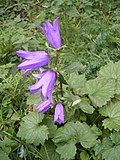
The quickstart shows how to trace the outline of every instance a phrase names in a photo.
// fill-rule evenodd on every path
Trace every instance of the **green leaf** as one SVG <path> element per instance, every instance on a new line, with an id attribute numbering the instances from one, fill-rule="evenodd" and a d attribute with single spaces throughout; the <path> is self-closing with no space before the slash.
<path id="1" fill-rule="evenodd" d="M 97 136 L 99 134 L 96 128 L 98 127 L 94 127 L 92 130 L 87 124 L 77 121 L 76 123 L 72 122 L 69 122 L 67 123 L 62 127 L 58 129 L 56 134 L 53 140 L 57 147 L 56 151 L 61 155 L 61 158 L 64 158 L 66 160 L 74 158 L 74 157 L 76 153 L 76 148 L 75 144 L 80 142 L 83 147 L 85 148 L 89 148 L 94 146 L 96 142 Z"/>
<path id="2" fill-rule="evenodd" d="M 61 156 L 61 160 L 63 157 L 64 160 L 68 160 L 73 159 L 76 153 L 77 147 L 76 149 L 75 142 L 71 141 L 69 141 L 69 142 L 62 146 L 59 146 L 56 150 Z"/>
<path id="3" fill-rule="evenodd" d="M 120 158 L 120 145 L 116 146 L 114 146 L 104 151 L 102 154 L 103 159 L 108 160 L 119 160 Z"/>
<path id="4" fill-rule="evenodd" d="M 102 159 L 109 160 L 119 160 L 120 156 L 120 145 L 112 143 L 114 138 L 112 136 L 110 140 L 110 138 L 104 138 L 101 143 L 99 140 L 98 142 L 95 146 L 94 148 L 95 152 L 95 156 L 100 160 Z M 117 140 L 117 137 L 116 138 Z"/>
<path id="5" fill-rule="evenodd" d="M 68 85 L 68 84 L 62 74 L 59 72 L 58 79 L 59 81 L 66 85 Z"/>
<path id="6" fill-rule="evenodd" d="M 94 112 L 94 108 L 90 105 L 90 102 L 88 98 L 84 97 L 85 98 L 81 98 L 81 103 L 80 101 L 79 107 L 83 112 L 91 114 Z"/>
<path id="7" fill-rule="evenodd" d="M 105 106 L 100 109 L 99 111 L 103 116 L 107 117 L 109 117 L 103 120 L 103 124 L 104 128 L 108 128 L 109 130 L 113 130 L 113 129 L 117 131 L 120 129 L 120 101 L 119 101 L 112 103 L 112 102 Z"/>
<path id="8" fill-rule="evenodd" d="M 69 122 L 65 124 L 64 127 L 59 128 L 56 133 L 54 138 L 53 141 L 58 144 L 59 143 L 61 143 L 64 142 L 62 143 L 70 141 L 72 138 L 74 140 L 76 135 L 75 124 L 76 123 L 70 122 Z"/>
<path id="9" fill-rule="evenodd" d="M 57 124 L 56 126 L 54 122 L 53 124 L 53 118 L 51 117 L 45 117 L 43 121 L 41 122 L 44 124 L 48 127 L 49 137 L 49 138 L 53 138 L 57 129 Z"/>
<path id="10" fill-rule="evenodd" d="M 56 151 L 56 147 L 52 141 L 49 141 L 45 142 L 45 144 L 41 147 L 40 152 L 40 153 L 42 156 L 44 160 L 61 160 L 60 157 L 60 156 Z"/>
<path id="11" fill-rule="evenodd" d="M 71 89 L 72 88 L 77 90 L 80 89 L 84 87 L 86 82 L 85 75 L 79 75 L 75 73 L 71 73 L 73 74 L 70 74 L 70 79 L 69 77 L 68 83 Z"/>
<path id="12" fill-rule="evenodd" d="M 57 145 L 67 143 L 72 140 L 76 142 L 76 143 L 80 142 L 83 147 L 88 148 L 92 147 L 95 144 L 97 136 L 97 132 L 96 132 L 90 128 L 87 124 L 79 122 L 78 120 L 76 123 L 70 122 L 66 124 L 65 125 L 65 126 L 58 129 L 56 134 L 53 140 Z"/>
<path id="13" fill-rule="evenodd" d="M 11 152 L 11 147 L 13 147 L 17 146 L 17 142 L 13 140 L 11 140 L 5 136 L 3 141 L 2 139 L 0 142 L 0 146 L 5 153 L 8 154 Z"/>
<path id="14" fill-rule="evenodd" d="M 45 139 L 48 139 L 48 128 L 46 126 L 41 124 L 42 121 L 44 116 L 42 116 L 37 112 L 32 112 L 30 113 L 23 118 L 21 124 L 19 128 L 19 130 L 17 134 L 18 137 L 22 137 L 20 138 L 27 141 L 27 143 L 34 143 L 35 145 L 39 145 L 41 143 L 43 145 L 45 141 Z"/>
<path id="15" fill-rule="evenodd" d="M 83 160 L 89 160 L 89 154 L 88 156 L 87 152 L 83 151 L 80 153 L 80 159 Z"/>
<path id="16" fill-rule="evenodd" d="M 120 66 L 120 61 L 115 63 L 112 62 L 102 67 L 101 68 L 98 74 L 99 77 L 103 78 L 108 80 L 108 81 L 112 79 L 113 80 L 115 81 L 115 92 L 116 94 L 120 94 L 120 68 L 119 70 Z"/>
<path id="17" fill-rule="evenodd" d="M 108 102 L 114 95 L 114 91 L 115 87 L 114 80 L 106 80 L 98 78 L 97 78 L 93 80 L 89 80 L 86 84 L 86 92 L 88 95 L 93 104 L 94 105 L 100 107 L 101 107 L 106 104 L 107 104 L 107 100 Z"/>
<path id="18" fill-rule="evenodd" d="M 40 92 L 36 92 L 38 93 L 30 95 L 27 97 L 27 105 L 39 104 L 41 101 L 40 96 Z"/>
<path id="19" fill-rule="evenodd" d="M 78 142 L 80 142 L 83 147 L 85 148 L 89 148 L 95 145 L 97 137 L 97 132 L 96 132 L 89 127 L 91 126 L 89 126 L 85 123 L 76 122 L 76 124 L 75 128 L 77 131 L 77 136 L 76 134 Z"/>
<path id="20" fill-rule="evenodd" d="M 3 160 L 10 160 L 10 159 L 6 153 L 1 149 L 0 150 L 0 159 Z"/>
<path id="21" fill-rule="evenodd" d="M 75 73 L 79 72 L 83 72 L 85 69 L 85 67 L 82 63 L 78 62 L 74 62 L 68 66 L 63 68 L 63 71 L 69 73 L 70 73 L 77 72 Z"/>
<path id="22" fill-rule="evenodd" d="M 120 146 L 120 130 L 119 132 L 115 132 L 115 130 L 111 135 L 110 137 L 112 141 L 112 143 L 116 144 L 117 146 L 119 144 Z"/>
<path id="23" fill-rule="evenodd" d="M 104 151 L 110 149 L 112 146 L 112 141 L 108 138 L 104 138 L 102 142 L 101 143 L 99 139 L 94 147 L 95 155 L 95 156 L 97 160 L 101 160 L 102 159 L 102 155 Z"/>
<path id="24" fill-rule="evenodd" d="M 71 6 L 71 8 L 70 6 L 66 13 L 68 15 L 71 17 L 78 17 L 80 15 L 78 11 L 75 6 Z"/>

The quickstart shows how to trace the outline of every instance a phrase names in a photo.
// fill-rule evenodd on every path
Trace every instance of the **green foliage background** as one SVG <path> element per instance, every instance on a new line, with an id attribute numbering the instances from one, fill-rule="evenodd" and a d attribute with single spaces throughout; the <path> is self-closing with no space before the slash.
<path id="1" fill-rule="evenodd" d="M 0 112 L 0 121 L 1 129 L 0 136 L 1 140 L 0 145 L 0 160 L 21 160 L 19 152 L 23 148 L 24 152 L 23 159 L 28 160 L 72 160 L 119 160 L 120 154 L 120 68 L 120 7 L 119 9 L 120 4 L 119 0 L 47 0 L 18 0 L 0 1 L 0 96 L 1 109 Z M 32 105 L 36 103 L 40 102 L 39 94 L 37 94 L 30 96 L 27 87 L 32 84 L 34 80 L 31 75 L 22 78 L 23 73 L 17 69 L 17 65 L 21 62 L 20 58 L 16 56 L 15 52 L 19 49 L 34 51 L 37 50 L 48 50 L 45 46 L 46 40 L 44 36 L 37 27 L 37 25 L 42 25 L 45 19 L 47 19 L 52 22 L 58 16 L 60 17 L 59 21 L 62 40 L 63 45 L 65 45 L 59 60 L 59 64 L 61 69 L 59 77 L 63 84 L 63 98 L 65 110 L 65 123 L 62 127 L 52 122 L 53 118 L 53 109 L 41 117 Z M 33 108 L 34 112 L 30 109 Z"/>

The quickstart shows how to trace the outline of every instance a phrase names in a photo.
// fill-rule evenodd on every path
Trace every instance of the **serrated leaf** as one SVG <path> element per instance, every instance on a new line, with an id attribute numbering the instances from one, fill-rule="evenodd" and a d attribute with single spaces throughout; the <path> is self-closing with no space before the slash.
<path id="1" fill-rule="evenodd" d="M 113 129 L 117 131 L 120 129 L 120 101 L 119 101 L 112 103 L 112 102 L 105 106 L 100 109 L 99 111 L 103 116 L 107 117 L 109 117 L 103 120 L 103 124 L 104 128 L 108 128 L 109 130 L 113 130 Z"/>
<path id="2" fill-rule="evenodd" d="M 120 132 L 113 132 L 110 137 L 112 141 L 112 143 L 116 144 L 116 145 L 120 144 Z"/>
<path id="3" fill-rule="evenodd" d="M 97 133 L 96 135 L 97 132 L 93 132 L 95 131 L 91 129 L 90 126 L 89 126 L 85 123 L 76 122 L 76 126 L 75 127 L 77 131 L 77 138 L 78 140 L 84 148 L 89 148 L 95 145 L 97 137 Z"/>
<path id="4" fill-rule="evenodd" d="M 10 160 L 10 159 L 6 153 L 1 149 L 0 150 L 0 160 Z"/>
<path id="5" fill-rule="evenodd" d="M 81 103 L 80 101 L 79 107 L 83 112 L 91 114 L 93 113 L 95 109 L 90 105 L 90 102 L 88 98 L 84 97 L 85 98 L 81 98 Z"/>
<path id="6" fill-rule="evenodd" d="M 108 160 L 119 160 L 120 158 L 120 145 L 116 146 L 114 146 L 110 148 L 109 149 L 104 151 L 102 154 L 103 159 Z"/>
<path id="7" fill-rule="evenodd" d="M 106 80 L 98 78 L 97 78 L 93 80 L 89 80 L 86 84 L 86 93 L 88 93 L 88 95 L 93 104 L 94 105 L 100 107 L 101 107 L 106 104 L 107 104 L 107 100 L 108 102 L 114 95 L 114 91 L 115 87 L 114 80 Z"/>
<path id="8" fill-rule="evenodd" d="M 57 129 L 57 125 L 55 125 L 54 121 L 53 123 L 53 118 L 49 117 L 45 117 L 43 121 L 43 125 L 44 124 L 48 127 L 49 137 L 49 138 L 53 138 Z"/>
<path id="9" fill-rule="evenodd" d="M 102 154 L 104 151 L 109 149 L 109 147 L 110 149 L 112 145 L 112 141 L 108 138 L 104 138 L 102 142 L 99 140 L 97 142 L 95 146 L 94 145 L 95 156 L 97 160 L 101 160 L 102 158 Z"/>
<path id="10" fill-rule="evenodd" d="M 60 157 L 60 156 L 56 151 L 56 147 L 52 141 L 48 141 L 44 144 L 45 145 L 41 147 L 40 153 L 42 156 L 44 160 L 61 160 Z"/>
<path id="11" fill-rule="evenodd" d="M 5 136 L 3 141 L 2 139 L 0 142 L 0 146 L 4 152 L 8 155 L 11 151 L 11 147 L 18 145 L 17 144 L 17 142 L 13 140 L 11 140 Z"/>
<path id="12" fill-rule="evenodd" d="M 108 160 L 119 160 L 120 156 L 120 145 L 116 144 L 118 145 L 112 143 L 111 139 L 109 138 L 104 138 L 101 143 L 100 141 L 99 141 L 94 148 L 96 157 L 98 157 L 99 160 L 103 159 Z"/>
<path id="13" fill-rule="evenodd" d="M 70 122 L 66 124 L 65 125 L 65 126 L 58 129 L 56 134 L 53 140 L 57 145 L 62 144 L 67 143 L 72 140 L 76 142 L 80 142 L 83 147 L 88 148 L 92 147 L 95 144 L 97 136 L 96 132 L 90 128 L 87 124 L 79 122 L 78 120 L 76 123 Z"/>
<path id="14" fill-rule="evenodd" d="M 74 140 L 75 138 L 76 133 L 75 128 L 75 124 L 72 122 L 68 122 L 70 123 L 66 123 L 65 126 L 58 129 L 53 140 L 54 142 L 58 144 L 59 143 L 64 142 L 62 143 L 67 142 L 72 139 Z"/>
<path id="15" fill-rule="evenodd" d="M 17 134 L 18 137 L 22 137 L 20 138 L 23 139 L 27 141 L 27 143 L 34 143 L 35 145 L 39 145 L 41 143 L 43 145 L 45 141 L 45 139 L 48 139 L 48 128 L 44 125 L 41 124 L 42 121 L 44 116 L 42 116 L 37 112 L 32 112 L 30 113 L 23 118 L 21 124 L 19 128 L 19 130 Z"/>
<path id="16" fill-rule="evenodd" d="M 75 73 L 71 73 L 73 74 L 70 74 L 70 79 L 69 77 L 68 83 L 71 89 L 72 88 L 77 90 L 80 89 L 84 87 L 86 82 L 85 75 L 79 75 Z"/>
<path id="17" fill-rule="evenodd" d="M 105 79 L 110 80 L 110 79 L 115 80 L 115 92 L 116 94 L 120 94 L 120 68 L 119 70 L 120 66 L 120 61 L 115 63 L 112 62 L 102 67 L 101 68 L 98 74 L 98 76 Z"/>
<path id="18" fill-rule="evenodd" d="M 76 153 L 77 148 L 76 147 L 74 142 L 73 141 L 69 141 L 69 142 L 62 146 L 59 146 L 56 150 L 61 156 L 61 160 L 63 157 L 64 160 L 68 160 L 73 159 Z"/>

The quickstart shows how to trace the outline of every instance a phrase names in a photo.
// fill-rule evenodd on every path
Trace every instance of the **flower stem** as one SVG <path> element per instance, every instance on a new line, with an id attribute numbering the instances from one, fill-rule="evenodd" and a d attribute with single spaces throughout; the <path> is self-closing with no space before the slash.
<path id="1" fill-rule="evenodd" d="M 62 82 L 60 80 L 60 89 L 61 97 L 63 97 L 63 91 L 62 86 Z"/>

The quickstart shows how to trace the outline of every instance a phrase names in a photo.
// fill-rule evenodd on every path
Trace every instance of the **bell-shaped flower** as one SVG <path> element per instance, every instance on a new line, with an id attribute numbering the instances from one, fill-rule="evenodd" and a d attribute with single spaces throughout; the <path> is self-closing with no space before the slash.
<path id="1" fill-rule="evenodd" d="M 41 115 L 49 110 L 50 108 L 51 103 L 49 99 L 44 101 L 40 104 L 36 106 L 39 106 L 35 109 L 39 111 Z"/>
<path id="2" fill-rule="evenodd" d="M 19 69 L 24 70 L 25 70 L 24 75 L 23 73 L 24 77 L 26 75 L 31 71 L 35 69 L 45 65 L 49 62 L 50 58 L 50 56 L 44 51 L 39 51 L 31 52 L 22 50 L 18 50 L 16 53 L 17 55 L 23 58 L 24 58 L 23 62 L 19 65 L 18 66 Z"/>
<path id="3" fill-rule="evenodd" d="M 64 123 L 64 109 L 61 103 L 60 103 L 56 105 L 54 115 L 54 123 L 56 120 L 59 124 Z"/>
<path id="4" fill-rule="evenodd" d="M 59 18 L 56 18 L 53 23 L 52 25 L 49 21 L 46 20 L 44 23 L 44 27 L 40 26 L 37 27 L 40 28 L 46 37 L 49 42 L 53 48 L 57 49 L 61 47 L 62 43 L 61 42 L 60 31 L 58 21 Z"/>
<path id="5" fill-rule="evenodd" d="M 38 81 L 33 85 L 27 88 L 31 91 L 31 94 L 33 94 L 39 91 L 40 89 L 41 93 L 41 96 L 42 100 L 43 100 L 48 97 L 49 98 L 51 103 L 53 103 L 52 98 L 52 94 L 54 86 L 56 79 L 56 73 L 54 71 L 50 70 L 46 70 L 39 74 L 33 74 L 34 77 L 38 78 Z"/>

